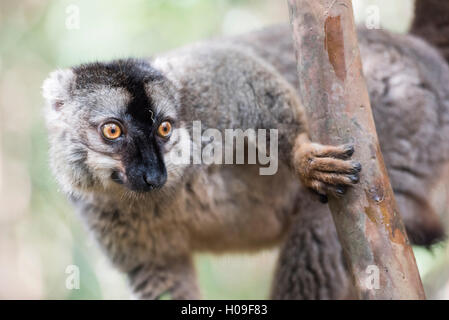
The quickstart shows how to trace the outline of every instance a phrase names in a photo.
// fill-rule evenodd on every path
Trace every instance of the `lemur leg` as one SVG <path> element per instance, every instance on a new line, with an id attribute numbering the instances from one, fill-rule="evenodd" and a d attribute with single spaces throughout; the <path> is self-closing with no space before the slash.
<path id="1" fill-rule="evenodd" d="M 164 262 L 163 264 L 153 263 L 151 262 L 138 265 L 128 273 L 129 282 L 135 297 L 139 299 L 158 299 L 165 294 L 169 294 L 173 300 L 185 300 L 190 299 L 195 300 L 200 299 L 200 292 L 197 283 L 193 262 L 191 257 L 185 257 L 178 259 Z"/>
<path id="2" fill-rule="evenodd" d="M 342 251 L 328 207 L 310 199 L 305 199 L 298 213 L 281 250 L 273 282 L 271 297 L 273 299 L 291 300 L 328 299 L 346 299 L 351 297 L 351 290 L 352 286 L 343 260 Z"/>
<path id="3" fill-rule="evenodd" d="M 347 188 L 359 182 L 359 174 L 361 171 L 361 165 L 359 162 L 350 160 L 354 152 L 354 146 L 349 144 L 335 147 L 333 146 L 327 146 L 315 143 L 311 143 L 306 132 L 299 135 L 296 139 L 293 151 L 293 164 L 302 181 L 305 186 L 319 194 L 322 202 L 327 202 L 327 195 L 331 195 L 339 197 L 345 194 Z"/>

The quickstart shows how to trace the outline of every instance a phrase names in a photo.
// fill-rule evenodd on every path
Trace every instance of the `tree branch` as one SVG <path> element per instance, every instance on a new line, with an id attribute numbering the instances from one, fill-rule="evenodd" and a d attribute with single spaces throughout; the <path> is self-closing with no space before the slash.
<path id="1" fill-rule="evenodd" d="M 343 250 L 353 278 L 356 291 L 360 299 L 424 299 L 425 296 L 413 253 L 397 208 L 379 145 L 368 94 L 363 75 L 355 28 L 352 4 L 351 0 L 288 0 L 300 81 L 300 95 L 308 115 L 311 138 L 318 143 L 336 145 L 353 142 L 357 148 L 354 157 L 362 163 L 363 168 L 360 184 L 341 199 L 330 199 L 329 204 Z M 376 271 L 379 272 L 379 287 L 376 288 Z"/>

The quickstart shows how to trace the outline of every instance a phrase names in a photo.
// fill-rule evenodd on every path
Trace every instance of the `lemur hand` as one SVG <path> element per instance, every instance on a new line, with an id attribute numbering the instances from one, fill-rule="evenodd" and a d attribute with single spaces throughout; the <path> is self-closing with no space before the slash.
<path id="1" fill-rule="evenodd" d="M 321 202 L 326 203 L 329 195 L 337 197 L 343 196 L 349 187 L 359 182 L 359 175 L 362 168 L 360 163 L 350 159 L 354 152 L 354 146 L 350 144 L 335 147 L 333 146 L 327 146 L 315 143 L 311 143 L 306 135 L 301 135 L 296 139 L 293 154 L 293 159 L 295 168 L 303 184 L 310 189 L 319 195 Z"/>

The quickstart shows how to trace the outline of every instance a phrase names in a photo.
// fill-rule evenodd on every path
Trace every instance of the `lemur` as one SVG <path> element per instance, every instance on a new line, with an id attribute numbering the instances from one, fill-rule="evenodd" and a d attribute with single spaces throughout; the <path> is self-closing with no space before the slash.
<path id="1" fill-rule="evenodd" d="M 289 27 L 277 26 L 237 37 L 203 42 L 162 54 L 153 59 L 128 59 L 91 63 L 53 72 L 43 84 L 43 94 L 47 102 L 46 117 L 50 146 L 50 162 L 55 177 L 106 254 L 117 268 L 127 274 L 130 287 L 137 298 L 156 299 L 168 292 L 173 299 L 200 299 L 192 257 L 194 252 L 250 252 L 276 246 L 281 248 L 271 295 L 272 299 L 340 299 L 350 296 L 351 289 L 338 240 L 328 207 L 315 199 L 311 190 L 325 203 L 326 197 L 340 197 L 358 182 L 363 172 L 353 145 L 325 146 L 308 140 L 307 122 L 299 99 L 295 57 Z M 446 140 L 449 136 L 449 68 L 437 52 L 423 42 L 411 36 L 396 35 L 376 30 L 361 30 L 359 35 L 362 58 L 380 142 L 395 194 L 411 240 L 419 244 L 428 244 L 441 237 L 443 231 L 432 204 L 429 190 L 441 177 L 440 172 L 449 159 L 449 146 Z M 273 175 L 259 175 L 260 163 L 231 165 L 176 163 L 172 161 L 174 154 L 203 147 L 208 141 L 194 142 L 191 129 L 193 121 L 201 121 L 202 129 L 278 129 L 278 172 Z"/>
<path id="2" fill-rule="evenodd" d="M 414 19 L 410 31 L 411 33 L 420 37 L 437 48 L 446 60 L 449 61 L 449 1 L 433 0 L 415 0 L 415 6 Z"/>

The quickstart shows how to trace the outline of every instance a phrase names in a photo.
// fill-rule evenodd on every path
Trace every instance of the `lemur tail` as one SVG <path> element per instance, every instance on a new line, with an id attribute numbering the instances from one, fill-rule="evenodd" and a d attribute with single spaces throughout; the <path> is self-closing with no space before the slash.
<path id="1" fill-rule="evenodd" d="M 411 33 L 420 37 L 439 49 L 444 58 L 449 62 L 449 1 L 443 0 L 416 0 L 415 5 L 415 15 L 410 32 Z"/>

